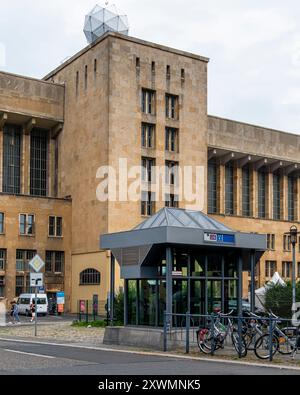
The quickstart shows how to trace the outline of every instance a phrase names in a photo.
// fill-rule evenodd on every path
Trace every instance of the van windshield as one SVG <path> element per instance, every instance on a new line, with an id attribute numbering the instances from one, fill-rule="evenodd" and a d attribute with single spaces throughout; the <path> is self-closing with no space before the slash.
<path id="1" fill-rule="evenodd" d="M 44 298 L 37 298 L 37 304 L 42 305 L 46 305 L 47 303 L 46 299 Z M 35 298 L 33 298 L 32 301 L 33 304 L 35 304 Z"/>

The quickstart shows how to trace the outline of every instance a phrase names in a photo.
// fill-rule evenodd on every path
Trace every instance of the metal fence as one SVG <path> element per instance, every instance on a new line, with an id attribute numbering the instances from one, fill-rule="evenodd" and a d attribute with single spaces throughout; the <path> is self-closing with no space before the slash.
<path id="1" fill-rule="evenodd" d="M 98 303 L 94 303 L 92 300 L 79 300 L 78 302 L 77 313 L 78 321 L 81 322 L 85 322 L 87 323 L 95 321 L 104 320 L 109 320 L 108 313 L 106 306 L 107 301 L 99 301 Z"/>
<path id="2" fill-rule="evenodd" d="M 249 352 L 253 352 L 258 358 L 272 361 L 275 355 L 290 356 L 294 358 L 300 348 L 300 335 L 299 328 L 291 325 L 291 320 L 278 318 L 272 315 L 266 316 L 254 316 L 250 314 L 247 316 L 236 316 L 219 314 L 203 315 L 197 315 L 188 313 L 184 314 L 172 314 L 164 313 L 164 320 L 163 347 L 165 353 L 170 345 L 176 348 L 184 348 L 186 353 L 190 353 L 191 349 L 204 352 L 206 354 L 214 356 L 215 354 L 229 356 L 238 355 L 239 359 L 245 357 Z"/>

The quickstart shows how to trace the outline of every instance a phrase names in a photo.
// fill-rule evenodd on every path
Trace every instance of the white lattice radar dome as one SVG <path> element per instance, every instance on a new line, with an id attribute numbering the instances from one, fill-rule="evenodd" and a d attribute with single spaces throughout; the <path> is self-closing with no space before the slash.
<path id="1" fill-rule="evenodd" d="M 84 32 L 88 42 L 91 43 L 93 42 L 107 32 L 118 32 L 123 34 L 128 35 L 129 30 L 128 19 L 126 15 L 120 15 L 115 5 L 112 5 L 104 8 L 98 5 L 96 5 L 90 13 L 85 17 Z"/>

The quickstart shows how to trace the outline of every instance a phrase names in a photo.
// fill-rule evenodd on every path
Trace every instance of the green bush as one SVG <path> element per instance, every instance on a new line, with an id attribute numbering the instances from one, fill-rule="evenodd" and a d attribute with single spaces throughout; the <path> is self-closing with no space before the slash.
<path id="1" fill-rule="evenodd" d="M 282 318 L 286 318 L 288 319 L 292 318 L 292 285 L 289 281 L 286 286 L 276 285 L 273 286 L 267 290 L 265 298 L 265 306 L 267 310 L 271 310 L 273 313 Z M 298 283 L 296 290 L 296 301 L 300 301 L 300 283 Z"/>
<path id="2" fill-rule="evenodd" d="M 124 324 L 124 293 L 122 290 L 115 298 L 115 325 L 119 326 L 123 326 Z"/>

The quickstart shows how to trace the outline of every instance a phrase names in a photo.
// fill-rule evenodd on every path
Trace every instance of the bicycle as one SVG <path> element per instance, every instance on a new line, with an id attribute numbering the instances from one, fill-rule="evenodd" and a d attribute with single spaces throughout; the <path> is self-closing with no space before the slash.
<path id="1" fill-rule="evenodd" d="M 270 321 L 275 323 L 273 328 L 269 328 L 269 332 L 259 337 L 256 342 L 254 347 L 254 351 L 257 358 L 265 360 L 269 358 L 274 356 L 277 352 L 283 355 L 291 355 L 294 360 L 296 353 L 300 347 L 300 335 L 298 327 L 286 327 L 281 329 L 278 324 L 282 323 L 279 318 L 271 312 L 269 313 Z M 273 334 L 270 334 L 271 329 Z M 270 341 L 273 343 L 270 345 Z"/>
<path id="2" fill-rule="evenodd" d="M 243 337 L 240 337 L 238 331 L 235 327 L 230 316 L 234 312 L 232 311 L 228 314 L 223 314 L 219 311 L 216 315 L 216 317 L 212 316 L 210 328 L 200 328 L 197 332 L 197 342 L 199 350 L 205 354 L 210 354 L 215 351 L 221 348 L 224 348 L 226 339 L 230 337 L 233 345 L 237 353 L 244 357 L 247 355 L 247 349 L 245 341 Z M 222 318 L 227 318 L 229 324 L 224 325 L 221 321 Z"/>

